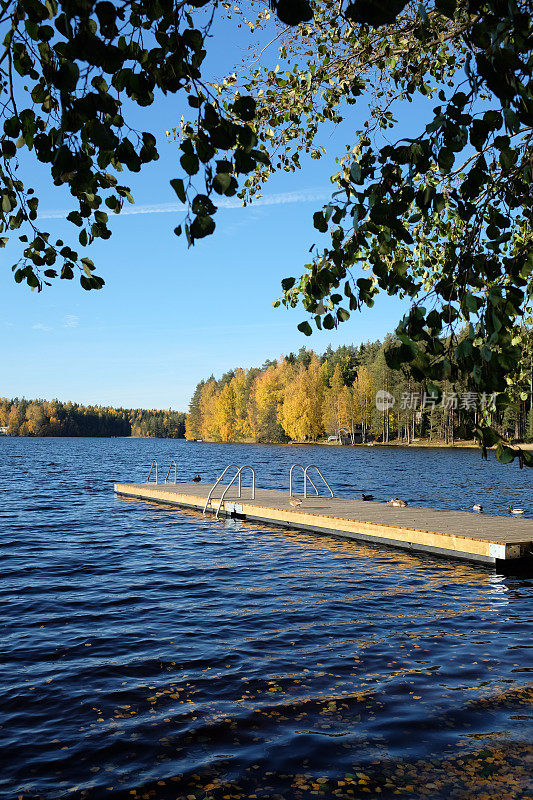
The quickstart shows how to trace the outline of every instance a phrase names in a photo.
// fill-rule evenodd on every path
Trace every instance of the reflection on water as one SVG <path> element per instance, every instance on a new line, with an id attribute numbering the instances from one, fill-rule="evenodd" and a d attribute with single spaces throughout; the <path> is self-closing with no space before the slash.
<path id="1" fill-rule="evenodd" d="M 178 456 L 183 478 L 198 470 L 206 477 L 236 457 L 222 448 L 165 441 L 1 439 L 0 484 L 5 488 L 0 517 L 0 540 L 3 661 L 0 718 L 4 765 L 0 777 L 0 797 L 291 798 L 333 797 L 530 798 L 532 711 L 532 578 L 497 574 L 493 569 L 234 520 L 218 521 L 194 513 L 112 497 L 112 479 L 139 479 L 154 456 Z M 405 451 L 403 473 L 392 461 L 386 478 L 387 452 L 336 450 L 319 459 L 316 451 L 241 446 L 237 460 L 260 463 L 258 485 L 279 486 L 293 460 L 324 463 L 334 483 L 374 489 L 389 480 L 390 494 L 431 494 L 427 475 L 450 470 L 449 451 Z M 477 494 L 503 476 L 509 491 L 521 504 L 530 493 L 530 473 L 480 464 L 477 453 L 461 451 L 458 464 Z M 466 488 L 449 486 L 443 503 L 430 498 L 427 505 L 463 506 Z"/>

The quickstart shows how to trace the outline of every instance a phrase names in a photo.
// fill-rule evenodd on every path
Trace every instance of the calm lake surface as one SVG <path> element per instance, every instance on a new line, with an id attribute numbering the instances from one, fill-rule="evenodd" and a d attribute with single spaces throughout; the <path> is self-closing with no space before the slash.
<path id="1" fill-rule="evenodd" d="M 163 476 L 172 457 L 178 462 L 178 479 L 189 480 L 197 472 L 210 481 L 230 462 L 253 464 L 259 487 L 286 487 L 292 462 L 317 463 L 340 496 L 369 490 L 381 501 L 397 495 L 414 504 L 467 510 L 477 501 L 490 513 L 504 514 L 510 502 L 533 511 L 533 471 L 481 460 L 479 451 L 218 445 L 169 440 L 1 438 L 0 443 L 0 601 L 1 605 L 0 798 L 241 798 L 480 798 L 532 798 L 533 735 L 533 577 L 501 574 L 494 569 L 232 520 L 203 519 L 200 514 L 113 497 L 113 480 L 145 480 L 152 459 L 158 459 Z"/>

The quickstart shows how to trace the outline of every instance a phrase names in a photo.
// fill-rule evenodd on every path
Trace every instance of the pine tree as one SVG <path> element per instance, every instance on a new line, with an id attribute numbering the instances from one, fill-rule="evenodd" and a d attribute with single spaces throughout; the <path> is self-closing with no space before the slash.
<path id="1" fill-rule="evenodd" d="M 187 439 L 195 439 L 200 438 L 201 419 L 200 402 L 202 391 L 206 381 L 201 380 L 196 387 L 189 405 L 189 411 L 186 418 L 186 424 L 185 435 Z"/>

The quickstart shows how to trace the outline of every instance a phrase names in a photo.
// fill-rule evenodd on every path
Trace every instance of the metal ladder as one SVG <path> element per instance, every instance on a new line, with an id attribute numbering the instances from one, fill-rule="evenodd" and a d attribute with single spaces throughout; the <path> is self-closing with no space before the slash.
<path id="1" fill-rule="evenodd" d="M 146 480 L 146 483 L 150 482 L 150 478 L 155 466 L 155 482 L 157 485 L 158 481 L 158 464 L 156 460 L 152 461 L 152 462 L 148 476 Z"/>
<path id="2" fill-rule="evenodd" d="M 302 472 L 304 479 L 304 492 L 305 490 L 305 482 L 306 468 L 304 468 L 302 464 L 297 463 L 292 465 L 290 469 L 289 484 L 290 495 L 293 496 L 293 471 L 298 468 L 302 470 Z M 319 495 L 319 492 L 316 486 L 309 476 L 309 481 L 310 481 L 315 490 L 316 495 Z"/>
<path id="3" fill-rule="evenodd" d="M 213 494 L 218 485 L 219 485 L 227 472 L 233 468 L 237 470 L 230 482 L 224 489 L 220 499 L 215 517 L 218 518 L 221 507 L 227 492 L 236 480 L 238 479 L 238 497 L 240 500 L 242 493 L 242 471 L 248 469 L 252 472 L 252 494 L 251 499 L 255 500 L 255 470 L 249 465 L 244 465 L 240 467 L 235 464 L 231 464 L 226 467 L 210 490 L 204 506 L 203 513 L 205 515 Z"/>
<path id="4" fill-rule="evenodd" d="M 151 464 L 149 473 L 145 483 L 149 483 L 153 471 L 155 470 L 155 483 L 158 484 L 159 482 L 159 478 L 158 461 L 153 460 Z M 164 481 L 165 483 L 169 483 L 168 479 L 173 466 L 174 468 L 174 484 L 177 484 L 177 466 L 176 462 L 172 459 Z"/>
<path id="5" fill-rule="evenodd" d="M 304 468 L 302 464 L 293 464 L 290 469 L 289 484 L 290 497 L 293 495 L 293 472 L 295 468 L 302 469 L 304 480 L 304 498 L 307 498 L 307 481 L 309 481 L 315 490 L 316 495 L 318 496 L 319 492 L 315 484 L 309 474 L 309 470 L 315 469 L 318 474 L 326 486 L 330 493 L 331 497 L 334 497 L 334 493 L 329 484 L 318 467 L 312 464 L 308 465 Z"/>
<path id="6" fill-rule="evenodd" d="M 165 483 L 167 483 L 172 467 L 173 465 L 174 467 L 174 484 L 177 484 L 177 465 L 176 463 L 173 459 L 171 462 L 165 478 Z"/>

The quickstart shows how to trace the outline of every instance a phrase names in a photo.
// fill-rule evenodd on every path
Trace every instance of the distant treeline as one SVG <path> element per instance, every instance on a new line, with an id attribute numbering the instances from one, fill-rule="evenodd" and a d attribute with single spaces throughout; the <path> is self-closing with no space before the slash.
<path id="1" fill-rule="evenodd" d="M 185 431 L 185 414 L 169 410 L 137 409 L 129 409 L 95 406 L 85 406 L 70 402 L 1 398 L 0 403 L 0 426 L 6 428 L 9 435 L 20 436 L 63 436 L 104 437 L 117 436 L 121 437 L 176 438 L 183 438 Z"/>
<path id="2" fill-rule="evenodd" d="M 517 441 L 533 441 L 532 383 L 533 377 L 532 341 L 530 336 L 524 351 L 521 378 L 516 390 L 516 404 L 502 414 L 494 408 L 495 396 L 470 391 L 466 384 L 440 382 L 437 394 L 430 392 L 426 383 L 414 379 L 407 367 L 400 371 L 391 370 L 386 364 L 385 351 L 392 339 L 328 349 L 321 355 L 305 348 L 273 361 L 268 361 L 259 368 L 231 370 L 217 380 L 212 376 L 198 384 L 191 401 L 186 423 L 186 438 L 212 441 L 301 442 L 333 437 L 345 443 L 353 443 L 374 439 L 384 442 L 395 440 L 407 442 L 420 438 L 451 443 L 456 439 L 469 439 L 481 409 L 486 409 L 492 422 L 501 433 Z"/>

